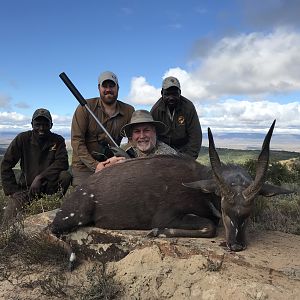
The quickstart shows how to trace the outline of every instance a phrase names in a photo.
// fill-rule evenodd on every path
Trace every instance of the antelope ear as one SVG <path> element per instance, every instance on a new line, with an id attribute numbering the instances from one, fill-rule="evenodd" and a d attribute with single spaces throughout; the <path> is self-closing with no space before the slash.
<path id="1" fill-rule="evenodd" d="M 182 183 L 182 185 L 188 187 L 188 188 L 199 189 L 203 192 L 206 193 L 216 193 L 217 189 L 217 186 L 214 180 L 202 180 L 193 182 L 186 183 Z"/>
<path id="2" fill-rule="evenodd" d="M 270 197 L 281 194 L 288 194 L 295 193 L 295 191 L 289 190 L 279 186 L 265 183 L 262 187 L 262 188 L 259 193 L 259 194 L 264 196 L 266 197 Z"/>

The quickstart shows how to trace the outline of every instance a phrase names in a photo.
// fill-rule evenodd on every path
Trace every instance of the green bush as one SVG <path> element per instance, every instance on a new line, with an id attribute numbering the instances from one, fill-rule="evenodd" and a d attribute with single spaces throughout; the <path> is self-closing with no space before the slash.
<path id="1" fill-rule="evenodd" d="M 268 168 L 267 176 L 266 180 L 271 183 L 278 185 L 280 185 L 284 183 L 298 183 L 300 178 L 300 165 L 295 164 L 290 168 L 286 165 L 282 164 L 279 162 L 271 162 Z M 256 173 L 256 160 L 252 159 L 250 159 L 241 164 L 244 168 L 246 168 L 250 175 L 251 175 L 253 179 Z"/>

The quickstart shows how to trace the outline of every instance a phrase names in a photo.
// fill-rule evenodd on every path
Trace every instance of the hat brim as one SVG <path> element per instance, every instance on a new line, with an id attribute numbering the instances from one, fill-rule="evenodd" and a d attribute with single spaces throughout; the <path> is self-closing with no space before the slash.
<path id="1" fill-rule="evenodd" d="M 124 137 L 131 137 L 130 135 L 131 129 L 134 125 L 141 124 L 149 123 L 150 124 L 155 126 L 157 135 L 158 135 L 162 133 L 166 130 L 167 126 L 163 123 L 159 121 L 148 121 L 144 122 L 135 122 L 128 124 L 124 125 L 121 130 L 121 135 Z"/>
<path id="2" fill-rule="evenodd" d="M 39 116 L 34 116 L 36 117 L 32 118 L 32 121 L 36 120 L 36 119 L 41 117 L 46 119 L 51 123 L 52 123 L 52 119 L 50 118 L 48 117 L 50 116 L 41 115 L 37 115 Z"/>

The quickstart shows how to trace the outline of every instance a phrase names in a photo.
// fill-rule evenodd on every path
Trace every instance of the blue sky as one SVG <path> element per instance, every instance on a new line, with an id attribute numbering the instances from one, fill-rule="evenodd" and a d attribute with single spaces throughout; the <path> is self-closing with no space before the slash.
<path id="1" fill-rule="evenodd" d="M 0 0 L 1 7 L 0 14 L 0 131 L 5 132 L 16 132 L 30 129 L 31 115 L 36 108 L 45 107 L 51 111 L 54 121 L 53 131 L 64 134 L 69 132 L 72 115 L 77 105 L 76 101 L 60 79 L 59 74 L 64 71 L 86 98 L 98 96 L 97 79 L 102 71 L 111 70 L 118 75 L 120 86 L 119 99 L 134 105 L 136 109 L 144 108 L 150 109 L 160 95 L 161 83 L 164 77 L 171 75 L 178 77 L 182 86 L 182 94 L 195 103 L 204 133 L 209 126 L 215 133 L 265 133 L 273 119 L 277 119 L 275 133 L 295 137 L 295 147 L 299 149 L 300 123 L 300 19 L 298 15 L 300 3 L 294 0 L 210 1 L 185 0 L 116 1 L 36 0 Z"/>

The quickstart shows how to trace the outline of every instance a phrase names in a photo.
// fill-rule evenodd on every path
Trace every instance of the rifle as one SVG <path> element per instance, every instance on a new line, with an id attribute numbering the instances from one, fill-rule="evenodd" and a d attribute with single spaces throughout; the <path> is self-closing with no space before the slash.
<path id="1" fill-rule="evenodd" d="M 114 140 L 112 137 L 103 125 L 98 119 L 89 107 L 88 108 L 87 102 L 68 77 L 63 71 L 59 76 L 74 96 L 77 99 L 81 106 L 84 106 L 94 119 L 96 122 L 105 133 L 112 143 L 113 143 L 114 147 L 110 147 L 111 151 L 113 152 L 115 156 L 122 156 L 126 158 L 130 158 L 130 156 L 122 149 L 119 146 Z"/>

